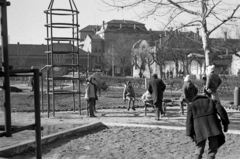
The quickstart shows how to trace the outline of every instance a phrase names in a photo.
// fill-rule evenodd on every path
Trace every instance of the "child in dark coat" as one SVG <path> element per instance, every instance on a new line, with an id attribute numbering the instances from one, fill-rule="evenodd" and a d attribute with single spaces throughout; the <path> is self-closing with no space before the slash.
<path id="1" fill-rule="evenodd" d="M 187 112 L 186 127 L 186 136 L 190 137 L 193 142 L 194 140 L 196 144 L 195 157 L 194 159 L 201 159 L 204 152 L 204 151 L 205 146 L 207 139 L 209 144 L 208 153 L 208 159 L 215 159 L 218 149 L 221 146 L 225 143 L 225 138 L 223 131 L 227 132 L 228 130 L 228 125 L 230 124 L 228 116 L 226 110 L 222 107 L 220 103 L 216 101 L 205 96 L 198 96 L 193 99 L 192 103 L 188 106 Z M 220 125 L 223 125 L 223 130 L 222 132 L 222 126 Z"/>

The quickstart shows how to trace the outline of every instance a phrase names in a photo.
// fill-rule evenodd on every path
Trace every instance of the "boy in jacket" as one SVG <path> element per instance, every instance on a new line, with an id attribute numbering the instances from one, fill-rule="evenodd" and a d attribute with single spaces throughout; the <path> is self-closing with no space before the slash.
<path id="1" fill-rule="evenodd" d="M 226 132 L 228 131 L 228 125 L 230 124 L 228 116 L 226 110 L 222 107 L 220 103 L 207 97 L 202 95 L 202 96 L 199 95 L 194 98 L 192 102 L 188 107 L 187 111 L 186 130 L 186 136 L 190 137 L 190 139 L 196 143 L 195 158 L 193 159 L 201 159 L 204 152 L 204 151 L 205 146 L 207 139 L 209 144 L 208 155 L 207 153 L 208 159 L 215 159 L 218 149 L 221 146 L 225 143 L 225 137 L 223 131 Z M 223 125 L 223 129 L 222 131 L 222 127 Z M 220 119 L 218 117 L 219 115 Z"/>

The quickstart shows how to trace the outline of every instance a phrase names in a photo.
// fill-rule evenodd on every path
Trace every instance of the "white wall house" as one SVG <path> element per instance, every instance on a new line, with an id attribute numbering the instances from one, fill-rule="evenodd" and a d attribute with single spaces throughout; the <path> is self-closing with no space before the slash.
<path id="1" fill-rule="evenodd" d="M 240 53 L 239 51 L 236 55 L 232 55 L 231 71 L 231 74 L 235 75 L 239 74 L 237 73 L 240 72 Z"/>
<path id="2" fill-rule="evenodd" d="M 204 69 L 204 58 L 202 57 L 201 56 L 199 62 L 195 61 L 197 60 L 193 60 L 189 66 L 189 71 L 190 71 L 192 75 L 196 75 L 197 78 L 200 78 L 200 76 L 202 73 Z M 149 47 L 149 46 L 146 40 L 139 40 L 138 42 L 134 44 L 133 49 L 135 52 L 136 56 L 140 56 L 142 48 L 150 48 L 151 51 L 152 49 L 151 53 L 156 53 L 155 48 L 156 47 Z M 165 74 L 166 76 L 167 71 L 171 72 L 172 70 L 173 74 L 173 77 L 176 77 L 176 66 L 174 61 L 172 60 L 168 60 L 164 61 L 163 71 Z M 150 68 L 152 71 L 152 73 L 156 73 L 159 77 L 160 75 L 160 69 L 158 64 L 154 62 L 153 62 Z M 150 71 L 146 63 L 145 65 L 145 69 L 141 71 L 145 77 L 150 78 Z M 133 77 L 139 77 L 140 70 L 139 67 L 133 66 Z M 183 64 L 180 60 L 178 63 L 178 71 L 184 71 Z M 135 58 L 138 60 L 136 62 L 139 66 L 141 63 L 141 59 L 139 58 Z M 200 56 L 195 54 L 194 56 Z M 201 64 L 198 63 L 201 62 Z"/>

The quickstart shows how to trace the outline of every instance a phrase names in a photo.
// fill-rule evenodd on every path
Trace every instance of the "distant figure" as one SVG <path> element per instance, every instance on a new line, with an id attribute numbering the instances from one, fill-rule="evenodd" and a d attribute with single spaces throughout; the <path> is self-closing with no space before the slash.
<path id="1" fill-rule="evenodd" d="M 173 73 L 174 72 L 170 71 L 170 76 L 171 80 L 173 77 Z"/>
<path id="2" fill-rule="evenodd" d="M 31 86 L 31 90 L 29 91 L 34 91 L 34 80 L 33 76 L 31 76 L 28 78 L 28 82 Z M 34 69 L 34 66 L 31 66 L 31 69 Z"/>
<path id="3" fill-rule="evenodd" d="M 151 95 L 152 93 L 153 103 L 154 105 L 156 110 L 156 114 L 155 119 L 158 120 L 159 120 L 160 116 L 160 112 L 162 114 L 164 114 L 164 112 L 162 108 L 163 92 L 165 91 L 166 87 L 166 86 L 161 79 L 158 79 L 157 74 L 153 74 L 149 83 L 149 85 L 148 90 Z"/>
<path id="4" fill-rule="evenodd" d="M 192 76 L 188 75 L 184 78 L 184 82 L 182 90 L 182 94 L 180 98 L 180 111 L 179 111 L 183 116 L 184 114 L 184 109 L 183 104 L 184 102 L 187 103 L 188 106 L 191 101 L 192 103 L 193 98 L 198 94 L 198 90 L 196 86 L 192 83 L 191 77 Z"/>
<path id="5" fill-rule="evenodd" d="M 167 80 L 169 77 L 169 71 L 167 71 L 166 75 L 167 73 Z"/>
<path id="6" fill-rule="evenodd" d="M 131 81 L 127 81 L 127 83 L 124 89 L 123 94 L 123 99 L 124 101 L 128 100 L 128 107 L 127 109 L 129 112 L 131 105 L 132 102 L 132 108 L 135 112 L 135 104 L 134 106 L 135 100 L 135 92 L 133 87 L 131 83 Z"/>
<path id="7" fill-rule="evenodd" d="M 94 105 L 96 98 L 96 93 L 94 85 L 95 81 L 95 77 L 94 79 L 91 75 L 86 81 L 87 81 L 85 89 L 85 95 L 84 99 L 85 98 L 87 102 L 87 108 L 89 111 L 90 117 L 97 117 L 94 114 Z"/>
<path id="8" fill-rule="evenodd" d="M 223 131 L 226 132 L 228 131 L 228 125 L 230 124 L 226 110 L 222 107 L 220 103 L 205 96 L 198 96 L 194 98 L 192 103 L 188 106 L 187 112 L 186 127 L 186 136 L 189 136 L 192 141 L 195 141 L 196 145 L 196 147 L 194 159 L 201 159 L 204 152 L 206 141 L 208 140 L 209 147 L 207 152 L 209 153 L 207 155 L 208 159 L 215 159 L 218 149 L 221 146 L 225 143 L 225 137 Z M 223 126 L 223 130 L 222 132 L 222 128 L 221 123 Z"/>
<path id="9" fill-rule="evenodd" d="M 221 84 L 222 82 L 222 81 L 219 76 L 219 75 L 214 72 L 215 70 L 215 66 L 213 65 L 209 66 L 208 65 L 206 73 L 207 77 L 206 80 L 207 78 L 206 83 L 206 90 L 210 95 L 211 93 L 211 98 L 214 100 L 216 100 L 220 102 L 219 96 L 217 90 Z"/>

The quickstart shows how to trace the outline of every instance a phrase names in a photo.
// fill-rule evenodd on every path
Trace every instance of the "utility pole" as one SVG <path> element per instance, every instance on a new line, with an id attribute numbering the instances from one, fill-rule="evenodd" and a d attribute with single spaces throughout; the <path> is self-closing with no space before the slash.
<path id="1" fill-rule="evenodd" d="M 114 45 L 112 45 L 112 77 L 114 77 L 115 68 L 114 67 Z"/>

